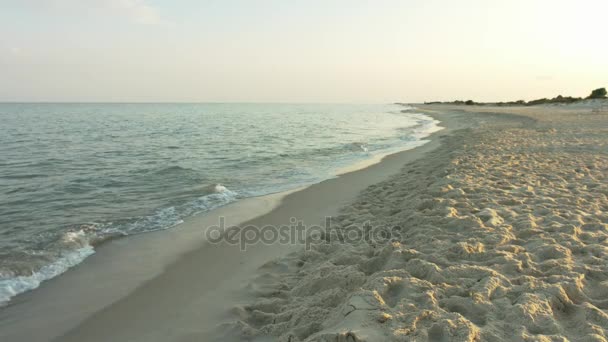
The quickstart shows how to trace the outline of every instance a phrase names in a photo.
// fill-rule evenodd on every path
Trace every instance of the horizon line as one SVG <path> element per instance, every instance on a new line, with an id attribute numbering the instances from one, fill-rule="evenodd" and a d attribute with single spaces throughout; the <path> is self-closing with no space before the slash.
<path id="1" fill-rule="evenodd" d="M 378 102 L 345 102 L 329 101 L 325 102 L 321 101 L 317 102 L 312 102 L 295 101 L 293 102 L 285 101 L 211 101 L 0 101 L 0 104 L 422 104 L 425 102 L 404 102 L 400 101 Z"/>

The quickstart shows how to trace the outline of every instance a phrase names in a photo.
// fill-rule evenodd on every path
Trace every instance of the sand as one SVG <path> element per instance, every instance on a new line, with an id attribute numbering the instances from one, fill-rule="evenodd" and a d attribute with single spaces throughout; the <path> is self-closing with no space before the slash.
<path id="1" fill-rule="evenodd" d="M 501 112 L 521 115 L 485 115 L 478 128 L 455 131 L 443 139 L 442 146 L 426 156 L 405 166 L 401 173 L 362 192 L 355 203 L 342 209 L 336 220 L 341 229 L 371 221 L 374 226 L 389 226 L 401 237 L 385 243 L 367 242 L 322 244 L 310 251 L 297 252 L 263 266 L 251 286 L 258 291 L 256 299 L 235 308 L 236 319 L 222 327 L 239 331 L 240 339 L 254 339 L 268 336 L 283 341 L 607 341 L 608 327 L 608 115 L 580 106 L 576 108 L 547 107 L 543 108 L 465 108 L 470 112 Z M 459 111 L 464 107 L 434 106 L 426 110 Z"/>
<path id="2" fill-rule="evenodd" d="M 430 144 L 384 158 L 382 162 L 289 194 L 271 211 L 242 224 L 287 224 L 292 216 L 311 224 L 320 222 L 331 214 L 335 233 L 370 224 L 374 227 L 385 227 L 393 234 L 390 241 L 364 240 L 315 244 L 307 251 L 300 245 L 255 245 L 242 252 L 235 246 L 202 244 L 168 265 L 162 273 L 85 319 L 54 340 L 63 341 L 325 341 L 606 341 L 608 330 L 608 113 L 592 110 L 591 106 L 515 108 L 420 106 L 449 128 L 432 135 Z M 201 222 L 191 222 L 193 227 L 205 225 Z"/>

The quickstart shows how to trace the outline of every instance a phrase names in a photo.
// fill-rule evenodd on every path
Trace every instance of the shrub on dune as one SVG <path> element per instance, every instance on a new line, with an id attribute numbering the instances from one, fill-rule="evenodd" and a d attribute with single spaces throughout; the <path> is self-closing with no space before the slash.
<path id="1" fill-rule="evenodd" d="M 600 88 L 593 90 L 591 94 L 588 97 L 588 99 L 601 99 L 606 98 L 607 94 L 607 92 L 606 88 Z"/>

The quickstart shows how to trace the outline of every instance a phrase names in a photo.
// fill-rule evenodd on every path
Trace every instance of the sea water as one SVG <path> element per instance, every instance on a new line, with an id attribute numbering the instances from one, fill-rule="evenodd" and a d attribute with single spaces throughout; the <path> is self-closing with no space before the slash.
<path id="1" fill-rule="evenodd" d="M 56 276 L 93 254 L 97 245 L 109 239 L 170 228 L 180 223 L 186 217 L 211 210 L 243 198 L 287 190 L 335 177 L 337 170 L 375 156 L 419 146 L 430 133 L 438 130 L 437 121 L 410 108 L 397 105 L 287 104 L 41 104 L 0 103 L 0 304 L 6 304 L 14 295 L 38 287 L 41 282 Z"/>

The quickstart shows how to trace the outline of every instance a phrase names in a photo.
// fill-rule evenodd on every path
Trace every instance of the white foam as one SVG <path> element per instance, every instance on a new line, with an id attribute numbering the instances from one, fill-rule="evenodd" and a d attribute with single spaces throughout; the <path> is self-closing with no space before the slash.
<path id="1" fill-rule="evenodd" d="M 230 203 L 236 201 L 238 198 L 238 194 L 232 191 L 224 186 L 220 184 L 216 184 L 214 188 L 214 193 L 199 197 L 200 198 L 196 199 L 192 205 L 196 210 L 201 211 L 208 211 Z"/>
<path id="2" fill-rule="evenodd" d="M 220 184 L 216 184 L 214 188 L 214 190 L 216 193 L 220 193 L 224 192 L 229 191 L 226 187 Z"/>
<path id="3" fill-rule="evenodd" d="M 66 232 L 62 238 L 62 245 L 69 248 L 55 261 L 42 267 L 38 271 L 26 276 L 0 276 L 0 306 L 5 306 L 15 295 L 38 288 L 41 283 L 65 272 L 70 268 L 80 263 L 95 252 L 91 242 L 99 239 L 104 236 L 129 235 L 167 229 L 183 222 L 180 216 L 193 213 L 178 213 L 174 206 L 158 210 L 152 215 L 123 227 L 99 227 L 95 224 L 88 225 L 85 229 Z M 220 184 L 215 184 L 214 193 L 200 197 L 190 204 L 194 211 L 208 211 L 235 201 L 239 195 Z"/>
<path id="4" fill-rule="evenodd" d="M 408 115 L 411 115 L 417 122 L 417 126 L 413 130 L 412 135 L 417 139 L 422 139 L 427 137 L 433 133 L 444 129 L 444 127 L 439 126 L 440 121 L 421 113 L 412 113 Z M 416 109 L 415 107 L 412 107 L 412 111 Z"/>
<path id="5" fill-rule="evenodd" d="M 21 293 L 35 289 L 44 281 L 55 277 L 63 273 L 72 267 L 80 263 L 89 256 L 95 253 L 94 248 L 90 245 L 86 245 L 73 251 L 65 252 L 61 257 L 51 264 L 43 266 L 40 270 L 28 276 L 19 276 L 0 279 L 0 306 L 6 305 L 11 298 Z M 84 236 L 84 232 L 80 231 L 78 232 L 71 232 L 66 235 L 66 239 L 80 239 Z"/>

